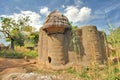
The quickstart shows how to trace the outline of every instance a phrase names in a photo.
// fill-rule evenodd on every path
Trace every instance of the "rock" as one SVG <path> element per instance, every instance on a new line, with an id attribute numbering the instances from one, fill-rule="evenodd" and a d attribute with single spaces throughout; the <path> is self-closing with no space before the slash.
<path id="1" fill-rule="evenodd" d="M 8 75 L 4 78 L 1 80 L 62 80 L 63 78 L 64 77 L 53 75 L 42 75 L 35 73 L 12 73 Z"/>

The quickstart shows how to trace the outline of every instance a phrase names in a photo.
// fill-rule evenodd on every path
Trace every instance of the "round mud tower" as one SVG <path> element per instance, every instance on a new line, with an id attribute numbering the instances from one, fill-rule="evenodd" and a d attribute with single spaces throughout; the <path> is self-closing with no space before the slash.
<path id="1" fill-rule="evenodd" d="M 83 27 L 82 28 L 82 39 L 84 50 L 84 51 L 83 65 L 89 65 L 94 62 L 101 63 L 99 64 L 103 63 L 103 54 L 102 56 L 103 52 L 101 49 L 102 46 L 100 45 L 104 45 L 103 44 L 100 39 L 99 32 L 97 30 L 96 26 L 85 26 Z"/>
<path id="2" fill-rule="evenodd" d="M 46 32 L 41 29 L 43 28 L 40 28 L 39 38 L 38 47 L 38 57 L 40 58 L 38 58 L 41 63 L 47 63 L 45 62 L 49 59 L 47 58 L 48 52 L 48 36 Z"/>
<path id="3" fill-rule="evenodd" d="M 48 39 L 49 50 L 48 51 L 48 58 L 50 59 L 49 63 L 51 63 L 53 65 L 59 65 L 67 63 L 68 57 L 64 55 L 69 54 L 65 52 L 65 46 L 66 48 L 64 41 L 65 43 L 64 38 L 66 37 L 62 34 L 53 34 L 51 35 L 50 36 Z"/>
<path id="4" fill-rule="evenodd" d="M 70 31 L 70 27 L 67 17 L 66 17 L 62 14 L 56 10 L 52 12 L 51 12 L 46 19 L 42 27 L 41 26 L 41 31 L 39 37 L 39 57 L 40 61 L 44 63 L 48 63 L 53 66 L 58 66 L 66 64 L 68 61 L 68 53 L 69 39 Z"/>

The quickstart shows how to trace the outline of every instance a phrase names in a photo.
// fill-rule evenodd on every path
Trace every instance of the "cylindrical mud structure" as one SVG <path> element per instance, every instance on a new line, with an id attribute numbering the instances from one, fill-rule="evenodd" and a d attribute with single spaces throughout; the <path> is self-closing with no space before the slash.
<path id="1" fill-rule="evenodd" d="M 105 40 L 106 42 L 105 37 L 105 33 L 101 31 L 98 32 L 99 34 L 100 47 L 102 56 L 101 60 L 102 62 L 106 62 L 107 60 L 108 54 L 106 53 Z"/>
<path id="2" fill-rule="evenodd" d="M 38 51 L 39 55 L 38 53 L 39 58 L 38 58 L 41 63 L 45 63 L 47 61 L 47 57 L 46 57 L 48 54 L 48 36 L 46 32 L 41 29 L 43 28 L 40 28 L 39 38 L 38 47 Z"/>
<path id="3" fill-rule="evenodd" d="M 47 39 L 49 40 L 48 43 L 49 47 L 48 51 L 48 55 L 49 63 L 51 63 L 53 65 L 58 65 L 67 63 L 68 58 L 66 55 L 66 57 L 64 56 L 68 53 L 65 52 L 65 46 L 66 48 L 64 41 L 65 43 L 64 39 L 65 41 L 65 36 L 62 34 L 51 34 L 49 38 Z"/>
<path id="4" fill-rule="evenodd" d="M 88 66 L 94 62 L 94 63 L 98 63 L 100 64 L 104 62 L 107 58 L 105 52 L 104 36 L 101 32 L 97 30 L 96 26 L 84 26 L 75 30 L 73 34 L 71 31 L 71 27 L 67 18 L 62 14 L 56 10 L 49 14 L 40 30 L 39 39 L 38 47 L 39 61 L 46 64 L 46 63 L 52 66 L 58 66 L 67 64 L 68 62 L 77 63 L 75 62 L 79 63 L 84 66 Z"/>
<path id="5" fill-rule="evenodd" d="M 57 66 L 66 64 L 68 61 L 68 48 L 69 42 L 70 26 L 68 20 L 65 16 L 56 10 L 54 11 L 48 15 L 48 16 L 41 29 L 42 29 L 42 32 L 40 32 L 41 37 L 40 35 L 39 40 L 40 38 L 39 43 L 41 45 L 38 45 L 42 47 L 39 51 L 40 57 L 39 57 L 41 61 L 45 62 L 46 64 L 46 62 L 53 66 Z"/>
<path id="6" fill-rule="evenodd" d="M 103 42 L 101 42 L 99 32 L 97 30 L 96 26 L 86 26 L 82 27 L 82 39 L 84 50 L 84 51 L 83 65 L 89 65 L 94 62 L 102 64 L 100 63 L 103 63 L 103 57 L 105 56 L 102 55 L 104 51 L 100 50 L 103 48 L 101 48 L 102 46 L 100 45 L 103 45 Z"/>

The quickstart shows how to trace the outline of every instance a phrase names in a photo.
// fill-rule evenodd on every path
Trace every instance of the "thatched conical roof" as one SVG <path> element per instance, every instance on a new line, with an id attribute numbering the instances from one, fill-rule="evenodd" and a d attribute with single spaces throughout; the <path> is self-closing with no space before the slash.
<path id="1" fill-rule="evenodd" d="M 65 16 L 57 10 L 56 10 L 52 12 L 51 12 L 46 19 L 42 27 L 44 29 L 42 30 L 47 30 L 49 32 L 54 31 L 52 32 L 56 32 L 56 31 L 60 32 L 62 30 L 58 30 L 60 29 L 65 30 L 63 29 L 70 28 L 69 22 L 66 16 Z"/>

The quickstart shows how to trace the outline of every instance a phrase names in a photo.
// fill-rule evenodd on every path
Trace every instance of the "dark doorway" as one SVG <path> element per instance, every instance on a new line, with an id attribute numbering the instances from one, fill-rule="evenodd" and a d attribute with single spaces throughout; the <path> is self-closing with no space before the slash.
<path id="1" fill-rule="evenodd" d="M 48 62 L 51 63 L 51 57 L 48 57 Z"/>

